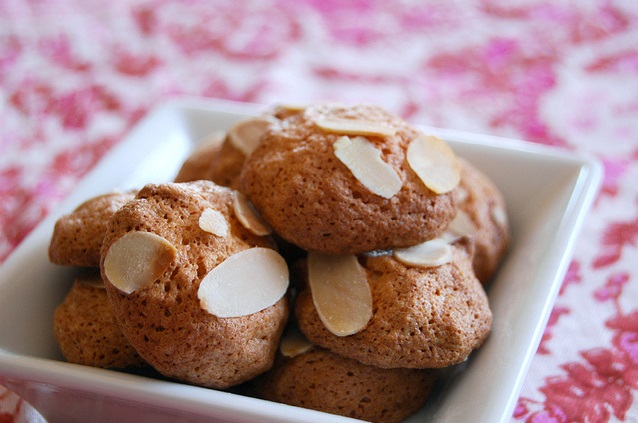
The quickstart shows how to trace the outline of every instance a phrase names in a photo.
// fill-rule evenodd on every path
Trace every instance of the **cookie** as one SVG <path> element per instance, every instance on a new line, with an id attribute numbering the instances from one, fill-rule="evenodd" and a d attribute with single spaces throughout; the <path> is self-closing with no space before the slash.
<path id="1" fill-rule="evenodd" d="M 223 186 L 240 189 L 239 176 L 245 160 L 260 141 L 261 135 L 269 128 L 271 124 L 277 122 L 284 112 L 274 109 L 256 117 L 243 119 L 237 122 L 225 133 L 215 133 L 206 138 L 185 161 L 179 171 L 174 182 L 186 182 L 198 180 L 209 180 Z"/>
<path id="2" fill-rule="evenodd" d="M 467 236 L 473 239 L 475 248 L 473 267 L 478 279 L 485 284 L 493 277 L 508 248 L 510 237 L 510 233 L 504 197 L 500 191 L 487 175 L 465 159 L 459 158 L 462 168 L 460 185 L 456 190 L 456 195 L 459 211 L 448 228 L 454 236 Z"/>
<path id="3" fill-rule="evenodd" d="M 60 217 L 55 224 L 48 252 L 50 261 L 55 264 L 70 266 L 99 267 L 100 259 L 100 251 L 107 223 L 111 216 L 123 205 L 135 197 L 135 192 L 115 192 L 97 196 L 86 201 L 78 206 L 70 213 Z"/>
<path id="4" fill-rule="evenodd" d="M 323 348 L 315 347 L 309 351 L 290 358 L 282 357 L 273 369 L 257 379 L 251 388 L 252 394 L 264 399 L 286 404 L 373 422 L 390 423 L 401 421 L 419 410 L 431 393 L 436 380 L 436 374 L 430 370 L 410 369 L 384 369 L 362 364 L 354 360 L 341 357 Z"/>
<path id="5" fill-rule="evenodd" d="M 199 180 L 207 180 L 212 181 L 219 185 L 234 188 L 239 188 L 239 174 L 243 165 L 246 155 L 232 145 L 227 136 L 223 134 L 213 134 L 192 152 L 183 164 L 174 180 L 176 182 L 189 182 Z"/>
<path id="6" fill-rule="evenodd" d="M 94 273 L 77 277 L 74 283 L 63 301 L 55 310 L 53 322 L 54 333 L 61 352 L 68 362 L 95 367 L 118 369 L 141 367 L 147 366 L 123 335 L 118 325 L 110 305 L 104 285 L 97 269 Z"/>
<path id="7" fill-rule="evenodd" d="M 196 385 L 222 389 L 238 384 L 259 374 L 271 367 L 280 336 L 288 316 L 287 298 L 282 297 L 272 305 L 248 315 L 233 317 L 220 317 L 204 309 L 203 301 L 199 296 L 200 283 L 211 271 L 239 253 L 258 247 L 270 249 L 273 245 L 269 238 L 255 235 L 240 223 L 233 210 L 233 190 L 219 186 L 208 180 L 186 183 L 150 184 L 144 187 L 133 200 L 120 209 L 109 222 L 102 250 L 101 268 L 109 296 L 122 331 L 143 358 L 156 370 L 165 376 Z M 115 244 L 123 239 L 139 239 L 144 248 L 149 247 L 153 266 L 149 265 L 146 283 L 124 292 L 114 278 L 109 259 L 117 250 L 125 263 L 127 251 L 120 251 L 127 244 Z M 208 209 L 227 225 L 225 231 L 215 231 L 214 225 L 203 226 L 200 221 Z M 148 266 L 141 262 L 118 271 L 139 273 L 135 266 Z M 239 291 L 234 298 L 243 298 Z"/>
<path id="8" fill-rule="evenodd" d="M 240 176 L 241 188 L 262 216 L 282 238 L 307 250 L 339 254 L 356 254 L 373 250 L 413 245 L 435 236 L 443 230 L 456 214 L 454 196 L 449 192 L 438 194 L 427 187 L 407 162 L 406 154 L 409 144 L 421 133 L 413 126 L 377 107 L 364 105 L 350 106 L 325 104 L 310 107 L 275 124 L 262 135 L 260 143 L 246 159 Z M 374 134 L 366 136 L 362 143 L 378 152 L 384 164 L 380 165 L 390 176 L 392 187 L 401 189 L 387 198 L 363 183 L 335 153 L 335 143 L 344 141 L 344 134 L 318 124 L 331 120 L 356 122 L 389 131 L 387 135 Z M 354 136 L 345 138 L 347 142 L 361 139 Z M 385 185 L 386 180 L 382 178 L 381 185 Z"/>
<path id="9" fill-rule="evenodd" d="M 206 137 L 196 146 L 183 163 L 174 179 L 174 182 L 189 182 L 199 180 L 210 180 L 208 174 L 211 160 L 218 152 L 226 134 L 222 132 L 215 132 Z"/>
<path id="10" fill-rule="evenodd" d="M 399 261 L 392 254 L 364 255 L 359 258 L 365 270 L 372 297 L 372 316 L 363 329 L 349 336 L 337 336 L 327 329 L 322 322 L 315 307 L 310 289 L 303 290 L 298 296 L 295 307 L 295 313 L 301 330 L 310 341 L 343 356 L 357 360 L 364 364 L 387 368 L 441 368 L 464 361 L 472 351 L 480 346 L 490 331 L 492 318 L 486 293 L 472 270 L 472 247 L 470 239 L 463 239 L 453 243 L 451 262 L 434 267 L 421 267 L 407 265 Z"/>

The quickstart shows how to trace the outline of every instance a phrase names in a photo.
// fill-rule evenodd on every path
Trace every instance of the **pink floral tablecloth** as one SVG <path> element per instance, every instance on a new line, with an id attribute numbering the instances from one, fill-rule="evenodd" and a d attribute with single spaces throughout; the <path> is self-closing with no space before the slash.
<path id="1" fill-rule="evenodd" d="M 153 107 L 175 96 L 190 95 L 263 103 L 304 103 L 321 100 L 376 103 L 416 123 L 505 136 L 592 153 L 604 162 L 604 184 L 579 236 L 573 259 L 512 417 L 513 422 L 575 422 L 638 421 L 638 2 L 630 0 L 484 0 L 480 1 L 290 0 L 192 0 L 181 2 L 162 0 L 83 0 L 43 1 L 3 0 L 0 6 L 0 262 L 4 261 L 34 227 L 72 190 L 81 178 Z M 0 386 L 0 422 L 38 421 L 38 415 L 16 395 Z"/>

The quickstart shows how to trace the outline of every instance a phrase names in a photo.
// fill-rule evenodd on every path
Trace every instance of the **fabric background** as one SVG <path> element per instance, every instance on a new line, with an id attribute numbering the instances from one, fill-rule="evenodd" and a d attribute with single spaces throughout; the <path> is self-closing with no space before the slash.
<path id="1" fill-rule="evenodd" d="M 376 103 L 416 123 L 505 136 L 592 153 L 601 159 L 606 170 L 603 187 L 578 239 L 573 260 L 511 420 L 515 422 L 638 421 L 638 101 L 638 2 L 631 0 L 516 0 L 445 1 L 325 0 L 191 0 L 180 2 L 164 0 L 28 0 L 1 0 L 0 9 L 0 262 L 4 261 L 27 234 L 71 191 L 76 184 L 151 108 L 174 96 L 191 95 L 263 103 L 303 103 L 322 100 Z M 27 404 L 0 386 L 0 422 L 39 421 Z"/>

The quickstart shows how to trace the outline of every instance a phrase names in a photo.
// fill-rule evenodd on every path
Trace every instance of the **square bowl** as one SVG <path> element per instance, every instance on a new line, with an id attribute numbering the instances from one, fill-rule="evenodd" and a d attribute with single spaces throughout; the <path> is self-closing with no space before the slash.
<path id="1" fill-rule="evenodd" d="M 227 129 L 236 121 L 260 113 L 264 106 L 215 100 L 182 98 L 173 100 L 149 113 L 78 185 L 68 198 L 31 233 L 0 268 L 0 383 L 22 396 L 50 422 L 84 421 L 88 415 L 93 422 L 124 420 L 137 422 L 202 421 L 248 422 L 351 421 L 347 418 L 219 391 L 136 375 L 66 363 L 60 354 L 52 330 L 52 314 L 71 286 L 75 270 L 50 264 L 47 254 L 49 241 L 56 220 L 88 198 L 115 189 L 139 188 L 148 182 L 167 182 L 173 179 L 184 160 L 201 139 L 213 132 Z M 603 169 L 594 158 L 571 152 L 520 141 L 434 128 L 422 128 L 445 139 L 457 153 L 485 172 L 502 191 L 506 200 L 512 231 L 511 247 L 497 275 L 489 286 L 488 294 L 494 317 L 492 332 L 484 345 L 456 370 L 449 380 L 410 421 L 447 422 L 502 422 L 509 421 L 530 363 L 539 343 L 554 301 L 570 260 L 575 239 L 599 187 Z"/>

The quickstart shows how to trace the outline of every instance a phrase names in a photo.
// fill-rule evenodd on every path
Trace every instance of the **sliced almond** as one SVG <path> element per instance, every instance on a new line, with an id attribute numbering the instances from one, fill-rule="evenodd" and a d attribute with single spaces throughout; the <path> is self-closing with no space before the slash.
<path id="1" fill-rule="evenodd" d="M 280 350 L 283 356 L 291 358 L 304 353 L 313 348 L 314 344 L 308 340 L 296 326 L 294 326 L 287 329 L 282 336 L 280 343 Z"/>
<path id="2" fill-rule="evenodd" d="M 105 285 L 103 280 L 99 274 L 93 274 L 91 275 L 83 275 L 76 277 L 76 281 L 87 286 L 94 288 L 101 289 L 105 289 Z"/>
<path id="3" fill-rule="evenodd" d="M 501 227 L 504 227 L 508 225 L 508 218 L 504 208 L 500 206 L 496 205 L 498 206 L 494 206 L 491 210 L 491 214 L 492 218 L 497 225 Z"/>
<path id="4" fill-rule="evenodd" d="M 427 268 L 440 266 L 449 263 L 452 259 L 453 253 L 452 248 L 446 240 L 440 238 L 436 238 L 408 248 L 396 249 L 394 253 L 395 258 L 401 262 L 408 265 Z"/>
<path id="5" fill-rule="evenodd" d="M 293 112 L 301 112 L 305 110 L 308 107 L 307 104 L 299 104 L 285 103 L 281 103 L 283 104 L 278 104 L 277 107 L 282 109 L 285 110 Z"/>
<path id="6" fill-rule="evenodd" d="M 269 129 L 270 125 L 274 122 L 274 118 L 262 117 L 259 117 L 241 121 L 232 126 L 228 133 L 229 139 L 232 145 L 246 155 L 252 153 L 259 143 L 261 136 Z"/>
<path id="7" fill-rule="evenodd" d="M 355 255 L 331 255 L 309 251 L 308 258 L 308 281 L 311 291 L 314 305 L 323 324 L 330 332 L 338 336 L 346 336 L 354 334 L 365 328 L 372 316 L 372 296 L 365 271 L 359 263 Z"/>
<path id="8" fill-rule="evenodd" d="M 129 294 L 144 287 L 158 279 L 166 270 L 177 255 L 177 250 L 167 239 L 150 232 L 142 232 L 137 231 L 127 233 L 112 244 L 106 254 L 104 261 L 104 270 L 109 282 L 122 292 Z"/>
<path id="9" fill-rule="evenodd" d="M 411 141 L 406 154 L 406 158 L 410 166 L 428 188 L 437 194 L 443 194 L 451 191 L 459 184 L 461 175 L 461 166 L 455 154 L 446 142 L 437 137 L 433 136 L 420 135 Z"/>
<path id="10" fill-rule="evenodd" d="M 226 136 L 226 132 L 222 131 L 215 131 L 203 137 L 198 144 L 198 148 L 204 148 L 213 145 L 217 146 L 221 144 Z"/>
<path id="11" fill-rule="evenodd" d="M 469 198 L 469 192 L 465 189 L 463 187 L 459 186 L 456 190 L 456 201 L 458 204 L 462 204 L 466 202 Z"/>
<path id="12" fill-rule="evenodd" d="M 203 230 L 207 232 L 211 233 L 217 236 L 224 237 L 228 235 L 229 229 L 229 223 L 221 212 L 213 209 L 207 208 L 201 213 L 199 220 L 199 227 Z"/>
<path id="13" fill-rule="evenodd" d="M 243 226 L 254 234 L 260 236 L 266 236 L 272 232 L 271 228 L 265 223 L 244 194 L 238 191 L 233 191 L 233 209 L 236 216 Z"/>
<path id="14" fill-rule="evenodd" d="M 339 118 L 319 118 L 314 122 L 322 129 L 339 134 L 348 135 L 360 135 L 383 136 L 391 136 L 397 133 L 397 129 L 396 128 L 383 124 L 376 123 L 371 121 Z"/>
<path id="15" fill-rule="evenodd" d="M 453 236 L 458 237 L 466 236 L 471 237 L 477 233 L 478 229 L 476 225 L 468 214 L 464 210 L 459 210 L 454 218 L 448 225 L 445 232 L 451 233 Z"/>
<path id="16" fill-rule="evenodd" d="M 380 151 L 365 137 L 359 136 L 352 138 L 345 136 L 341 136 L 333 145 L 334 151 L 336 156 L 352 173 L 365 187 L 375 194 L 386 198 L 390 198 L 400 191 L 402 184 L 401 178 L 391 165 L 382 160 Z"/>
<path id="17" fill-rule="evenodd" d="M 210 271 L 202 280 L 198 290 L 198 297 L 202 308 L 208 312 L 220 318 L 238 317 L 253 314 L 273 305 L 285 294 L 289 283 L 289 273 L 287 265 L 282 256 L 273 249 L 257 247 L 241 251 L 232 255 Z"/>

